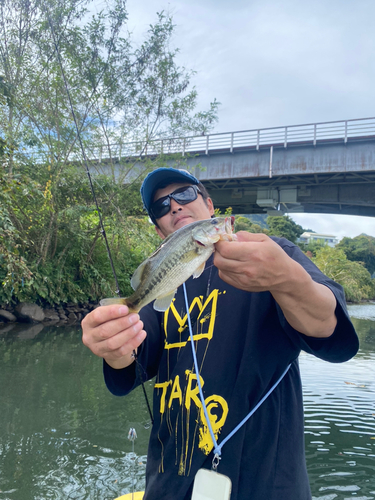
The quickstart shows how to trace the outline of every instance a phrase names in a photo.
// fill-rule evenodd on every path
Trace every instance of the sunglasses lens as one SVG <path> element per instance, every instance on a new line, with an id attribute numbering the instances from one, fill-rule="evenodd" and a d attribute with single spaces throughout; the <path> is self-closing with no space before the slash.
<path id="1" fill-rule="evenodd" d="M 173 194 L 172 192 L 171 197 L 178 203 L 179 203 L 183 205 L 189 203 L 193 201 L 197 198 L 197 190 L 193 186 L 189 186 L 187 187 L 178 189 Z"/>
<path id="2" fill-rule="evenodd" d="M 150 210 L 154 218 L 157 219 L 162 217 L 168 213 L 170 209 L 170 199 L 169 197 L 165 197 L 158 200 L 152 205 Z"/>
<path id="3" fill-rule="evenodd" d="M 197 199 L 198 193 L 198 189 L 194 186 L 186 186 L 178 189 L 172 193 L 165 197 L 159 199 L 154 202 L 150 208 L 150 212 L 155 219 L 159 219 L 168 213 L 170 209 L 170 199 L 173 198 L 178 204 L 184 205 L 189 203 Z"/>

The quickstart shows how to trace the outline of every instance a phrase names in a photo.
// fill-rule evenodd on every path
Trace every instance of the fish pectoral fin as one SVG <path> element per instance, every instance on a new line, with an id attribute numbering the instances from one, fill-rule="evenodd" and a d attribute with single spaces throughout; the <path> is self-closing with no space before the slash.
<path id="1" fill-rule="evenodd" d="M 127 305 L 127 303 L 126 298 L 120 297 L 116 297 L 112 298 L 105 298 L 100 300 L 99 305 L 101 306 L 105 306 L 114 304 L 118 304 Z"/>
<path id="2" fill-rule="evenodd" d="M 156 299 L 153 306 L 156 311 L 162 312 L 166 311 L 169 307 L 172 301 L 177 290 L 177 289 L 167 295 L 159 297 Z"/>
<path id="3" fill-rule="evenodd" d="M 205 268 L 205 262 L 203 262 L 194 272 L 192 276 L 194 277 L 192 278 L 198 278 L 203 272 Z"/>

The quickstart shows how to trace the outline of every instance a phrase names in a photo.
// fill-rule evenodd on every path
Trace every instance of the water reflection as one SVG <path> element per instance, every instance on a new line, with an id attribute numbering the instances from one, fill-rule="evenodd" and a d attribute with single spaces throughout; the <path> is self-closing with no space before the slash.
<path id="1" fill-rule="evenodd" d="M 352 318 L 360 338 L 360 351 L 355 358 L 344 364 L 329 364 L 315 358 L 302 354 L 300 358 L 301 371 L 304 385 L 304 395 L 306 454 L 309 474 L 314 500 L 346 500 L 353 497 L 359 500 L 366 500 L 375 498 L 375 350 L 375 305 L 367 307 L 350 306 L 350 314 L 357 316 Z"/>
<path id="2" fill-rule="evenodd" d="M 352 318 L 370 320 L 375 321 L 375 303 L 366 303 L 368 304 L 354 305 L 349 305 L 348 308 L 349 313 Z"/>
<path id="3" fill-rule="evenodd" d="M 101 361 L 94 356 L 81 344 L 80 331 L 76 328 L 45 328 L 31 339 L 29 327 L 24 334 L 17 328 L 1 334 L 0 355 L 2 362 L 0 370 L 1 403 L 0 422 L 0 498 L 12 500 L 49 499 L 112 499 L 127 491 L 131 491 L 134 483 L 137 489 L 144 488 L 144 477 L 148 436 L 147 422 L 148 416 L 146 408 L 139 404 L 142 396 L 138 390 L 125 399 L 116 398 L 108 393 L 102 380 Z M 138 435 L 134 454 L 127 436 L 130 426 L 135 427 Z M 146 389 L 152 392 L 151 383 Z"/>
<path id="4" fill-rule="evenodd" d="M 0 376 L 1 398 L 0 427 L 0 499 L 14 500 L 47 499 L 112 499 L 133 489 L 143 489 L 148 437 L 148 415 L 141 389 L 125 398 L 116 398 L 107 391 L 102 380 L 101 362 L 82 345 L 79 328 L 73 327 L 39 329 L 34 326 L 6 325 L 0 332 Z M 300 363 L 304 386 L 307 460 L 314 500 L 375 499 L 375 309 L 375 305 L 350 307 L 360 339 L 361 350 L 354 359 L 344 364 L 329 364 L 305 354 L 301 354 Z M 134 427 L 138 435 L 133 453 L 132 443 L 126 438 L 130 427 Z M 151 397 L 152 387 L 151 382 L 146 388 Z"/>

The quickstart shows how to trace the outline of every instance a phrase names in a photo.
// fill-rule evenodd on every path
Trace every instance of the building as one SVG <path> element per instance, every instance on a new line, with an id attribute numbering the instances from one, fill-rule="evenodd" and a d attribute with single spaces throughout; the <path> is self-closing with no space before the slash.
<path id="1" fill-rule="evenodd" d="M 334 247 L 339 241 L 339 240 L 336 236 L 332 235 L 323 234 L 312 232 L 304 232 L 297 241 L 307 244 L 312 243 L 316 243 L 325 244 L 331 247 Z"/>

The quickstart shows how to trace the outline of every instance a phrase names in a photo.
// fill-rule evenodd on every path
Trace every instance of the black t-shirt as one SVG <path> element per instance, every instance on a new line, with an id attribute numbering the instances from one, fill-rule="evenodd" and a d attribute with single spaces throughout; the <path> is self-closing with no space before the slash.
<path id="1" fill-rule="evenodd" d="M 217 269 L 210 258 L 202 275 L 197 279 L 190 278 L 186 283 L 195 346 L 205 401 L 216 438 L 219 444 L 238 424 L 261 399 L 278 379 L 291 362 L 291 367 L 277 387 L 248 421 L 223 447 L 218 472 L 229 476 L 232 482 L 231 500 L 310 500 L 311 496 L 305 462 L 302 391 L 298 363 L 298 357 L 301 349 L 329 362 L 343 362 L 354 356 L 358 349 L 358 339 L 346 311 L 344 295 L 340 286 L 322 274 L 314 264 L 294 245 L 285 239 L 273 238 L 291 257 L 302 265 L 314 280 L 329 287 L 336 296 L 338 323 L 334 333 L 328 338 L 321 339 L 308 337 L 294 330 L 287 322 L 281 310 L 269 292 L 251 293 L 231 287 L 219 278 Z M 199 397 L 196 374 L 194 368 L 183 291 L 180 287 L 170 308 L 164 313 L 155 312 L 151 304 L 142 309 L 140 314 L 148 334 L 139 351 L 139 361 L 148 379 L 156 376 L 153 407 L 154 423 L 151 434 L 147 459 L 145 500 L 190 500 L 195 475 L 200 467 L 211 469 L 213 454 L 213 446 Z M 125 395 L 140 383 L 135 374 L 134 364 L 124 370 L 114 370 L 104 363 L 105 380 L 108 388 L 114 395 Z"/>

